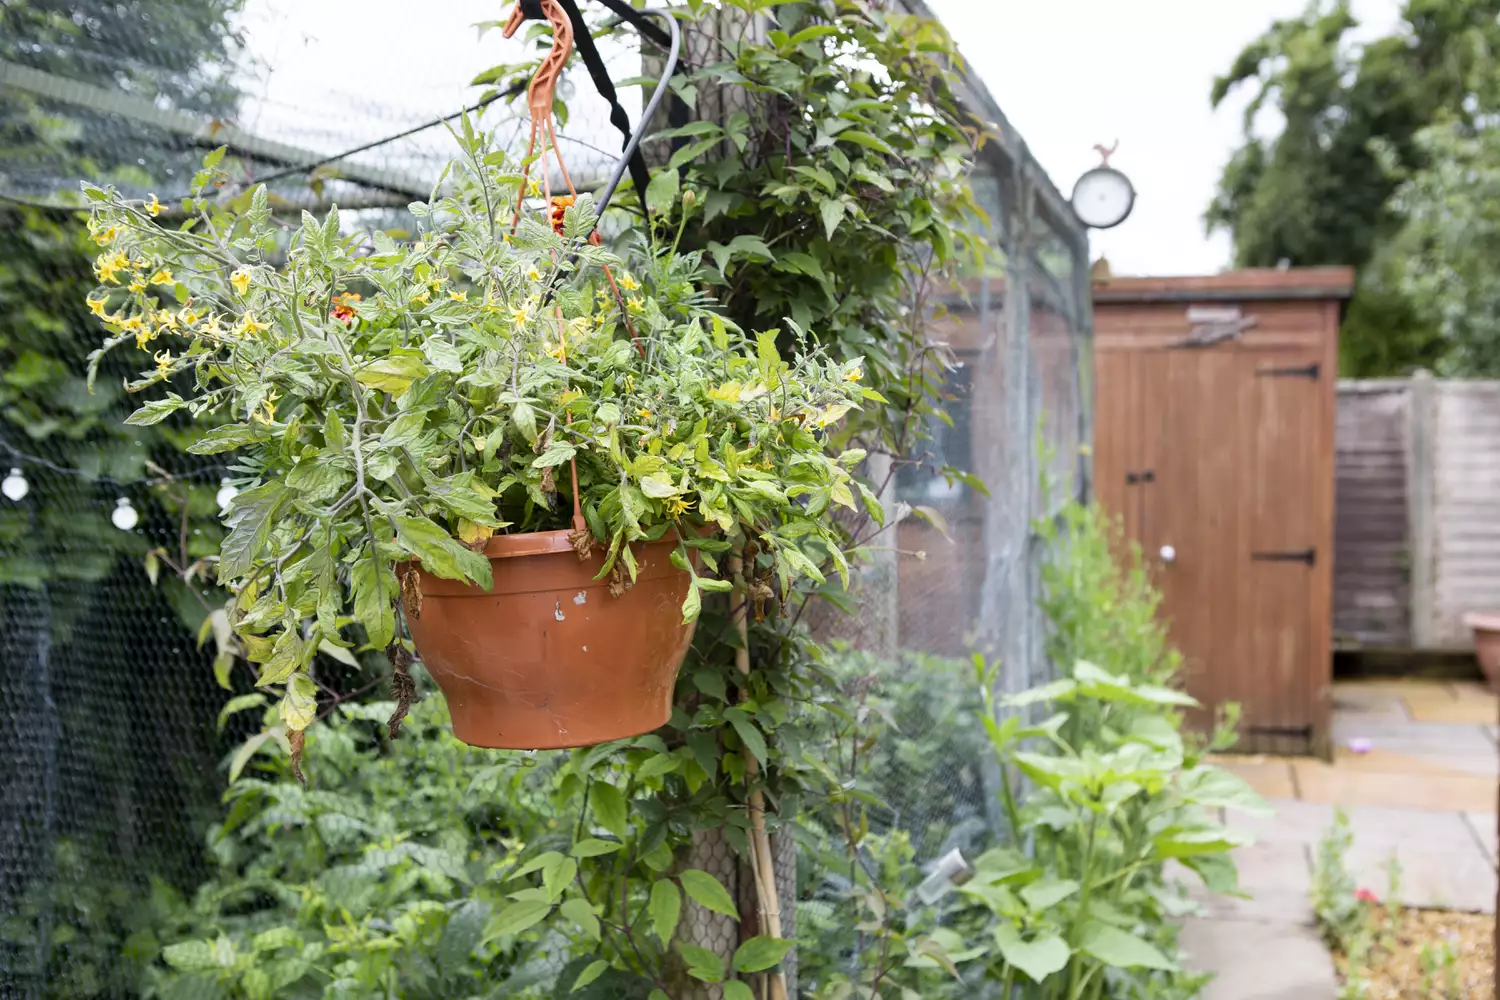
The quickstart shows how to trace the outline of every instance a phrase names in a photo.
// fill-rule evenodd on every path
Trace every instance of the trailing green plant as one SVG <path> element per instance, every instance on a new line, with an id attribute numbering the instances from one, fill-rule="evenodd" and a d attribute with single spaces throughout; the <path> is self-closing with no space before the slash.
<path id="1" fill-rule="evenodd" d="M 754 546 L 756 586 L 786 594 L 801 577 L 823 581 L 820 563 L 848 573 L 841 545 L 826 516 L 830 505 L 878 507 L 849 471 L 863 453 L 826 454 L 825 431 L 864 400 L 859 360 L 836 362 L 799 334 L 794 364 L 782 359 L 773 330 L 750 337 L 723 321 L 696 290 L 697 255 L 648 254 L 618 283 L 635 294 L 612 302 L 600 269 L 624 261 L 588 241 L 597 223 L 586 195 L 550 225 L 528 217 L 511 235 L 495 222 L 496 206 L 526 198 L 523 173 L 465 120 L 447 196 L 413 208 L 421 232 L 410 244 L 374 232 L 371 245 L 341 233 L 336 209 L 322 223 L 308 215 L 283 246 L 262 185 L 226 202 L 211 199 L 220 152 L 210 155 L 183 207 L 191 221 L 178 229 L 157 223 L 158 208 L 89 186 L 100 288 L 88 301 L 111 335 L 92 363 L 123 344 L 161 344 L 156 367 L 128 387 L 141 392 L 190 371 L 193 390 L 151 398 L 128 421 L 149 426 L 180 410 L 227 418 L 188 448 L 199 455 L 235 451 L 241 477 L 217 563 L 218 578 L 235 592 L 230 621 L 263 686 L 278 693 L 280 724 L 294 739 L 316 715 L 318 687 L 307 669 L 319 647 L 349 647 L 344 628 L 357 623 L 369 648 L 383 649 L 397 636 L 396 599 L 419 600 L 412 572 L 398 579 L 397 567 L 418 558 L 429 573 L 488 586 L 491 567 L 474 549 L 496 531 L 566 530 L 575 497 L 587 524 L 571 524 L 575 548 L 607 548 L 604 570 L 621 590 L 635 578 L 633 543 L 676 535 L 675 563 L 693 574 L 682 620 L 696 620 L 704 592 L 729 591 L 730 579 L 691 570 L 690 549 L 714 572 L 717 553 Z"/>

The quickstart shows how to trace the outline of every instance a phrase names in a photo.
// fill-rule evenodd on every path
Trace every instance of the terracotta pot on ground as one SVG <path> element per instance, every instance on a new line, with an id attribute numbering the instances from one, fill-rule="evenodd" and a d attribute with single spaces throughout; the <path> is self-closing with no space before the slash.
<path id="1" fill-rule="evenodd" d="M 1464 615 L 1464 622 L 1474 633 L 1477 659 L 1492 689 L 1500 694 L 1500 612 L 1476 612 Z"/>
<path id="2" fill-rule="evenodd" d="M 491 591 L 417 570 L 421 596 L 420 614 L 407 616 L 417 652 L 448 700 L 455 736 L 469 744 L 486 748 L 547 749 L 590 745 L 650 732 L 668 721 L 677 672 L 691 643 L 694 626 L 682 624 L 681 609 L 691 578 L 669 562 L 675 540 L 634 546 L 639 568 L 635 584 L 620 597 L 611 596 L 608 580 L 594 581 L 605 556 L 600 549 L 581 562 L 564 531 L 491 537 L 484 551 L 494 571 Z"/>

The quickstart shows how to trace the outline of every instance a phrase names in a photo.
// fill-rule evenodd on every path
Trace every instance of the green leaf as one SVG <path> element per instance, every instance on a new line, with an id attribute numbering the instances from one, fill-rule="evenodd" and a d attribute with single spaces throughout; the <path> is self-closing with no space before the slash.
<path id="1" fill-rule="evenodd" d="M 1228 808 L 1259 816 L 1273 816 L 1273 810 L 1266 802 L 1244 779 L 1224 769 L 1205 764 L 1201 764 L 1184 772 L 1180 780 L 1180 792 L 1185 800 L 1210 808 Z"/>
<path id="2" fill-rule="evenodd" d="M 767 764 L 767 748 L 763 735 L 744 711 L 738 708 L 727 709 L 724 714 L 742 741 L 763 767 Z"/>
<path id="3" fill-rule="evenodd" d="M 849 129 L 840 132 L 836 137 L 838 141 L 848 141 L 867 148 L 892 156 L 897 155 L 895 151 L 888 143 L 874 135 L 866 132 Z"/>
<path id="4" fill-rule="evenodd" d="M 214 948 L 208 941 L 192 940 L 170 945 L 162 949 L 162 958 L 172 967 L 186 973 L 205 973 L 217 971 L 220 967 Z"/>
<path id="5" fill-rule="evenodd" d="M 535 444 L 538 438 L 538 431 L 535 410 L 529 403 L 522 401 L 515 404 L 512 411 L 512 419 L 526 441 L 530 444 Z"/>
<path id="6" fill-rule="evenodd" d="M 705 948 L 680 943 L 679 950 L 687 965 L 687 971 L 690 976 L 704 982 L 717 983 L 724 981 L 725 971 L 723 960 L 715 953 Z"/>
<path id="7" fill-rule="evenodd" d="M 846 207 L 842 201 L 835 199 L 826 199 L 820 202 L 819 208 L 822 221 L 824 226 L 826 238 L 832 240 L 833 236 L 844 216 Z"/>
<path id="8" fill-rule="evenodd" d="M 219 580 L 223 584 L 238 579 L 248 574 L 258 556 L 265 547 L 279 510 L 289 497 L 288 489 L 280 482 L 271 481 L 237 494 L 224 520 L 230 530 L 220 547 Z"/>
<path id="9" fill-rule="evenodd" d="M 1091 921 L 1084 927 L 1080 937 L 1079 950 L 1112 967 L 1123 968 L 1143 967 L 1165 971 L 1175 971 L 1178 967 L 1158 949 L 1141 938 L 1099 921 Z"/>
<path id="10" fill-rule="evenodd" d="M 560 915 L 571 921 L 582 929 L 587 937 L 596 941 L 601 938 L 601 929 L 599 920 L 594 908 L 581 898 L 571 898 L 562 903 L 559 910 Z"/>
<path id="11" fill-rule="evenodd" d="M 1153 839 L 1158 855 L 1164 858 L 1183 858 L 1197 855 L 1223 853 L 1251 843 L 1254 839 L 1247 834 L 1218 826 L 1206 826 L 1194 829 L 1169 828 L 1156 835 Z"/>
<path id="12" fill-rule="evenodd" d="M 577 874 L 578 868 L 577 861 L 569 857 L 561 859 L 559 863 L 548 867 L 543 873 L 543 886 L 550 900 L 558 899 Z"/>
<path id="13" fill-rule="evenodd" d="M 1019 969 L 1035 982 L 1040 983 L 1067 966 L 1071 953 L 1065 940 L 1055 932 L 1045 931 L 1039 934 L 1031 941 L 1025 941 L 1016 927 L 1010 921 L 1002 919 L 994 931 L 995 942 L 1006 962 Z"/>
<path id="14" fill-rule="evenodd" d="M 552 909 L 551 902 L 539 900 L 526 900 L 509 903 L 491 923 L 486 934 L 486 940 L 508 936 L 515 936 L 545 919 Z"/>
<path id="15" fill-rule="evenodd" d="M 691 899 L 708 910 L 739 919 L 739 915 L 732 899 L 721 883 L 712 875 L 697 869 L 686 869 L 679 876 L 683 888 Z"/>
<path id="16" fill-rule="evenodd" d="M 125 419 L 124 424 L 135 426 L 149 426 L 160 422 L 172 413 L 186 405 L 186 401 L 175 394 L 171 394 L 167 398 L 147 401 L 143 406 L 135 411 Z"/>
<path id="17" fill-rule="evenodd" d="M 453 373 L 463 372 L 463 363 L 457 346 L 443 336 L 435 336 L 426 341 L 423 346 L 423 353 L 433 369 Z"/>
<path id="18" fill-rule="evenodd" d="M 659 171 L 649 182 L 646 193 L 646 205 L 653 214 L 665 214 L 678 200 L 680 188 L 680 178 L 676 169 L 672 168 Z"/>
<path id="19" fill-rule="evenodd" d="M 331 500 L 344 490 L 350 479 L 349 474 L 336 466 L 315 457 L 298 463 L 288 473 L 286 483 L 288 487 L 300 493 L 309 500 L 316 502 Z"/>
<path id="20" fill-rule="evenodd" d="M 575 857 L 579 859 L 600 856 L 617 852 L 623 848 L 624 844 L 593 838 L 588 838 L 574 844 L 570 852 Z"/>
<path id="21" fill-rule="evenodd" d="M 533 468 L 543 468 L 559 466 L 575 457 L 577 449 L 573 445 L 565 441 L 552 441 L 542 455 L 538 456 L 531 464 Z"/>
<path id="22" fill-rule="evenodd" d="M 591 808 L 602 826 L 622 840 L 626 839 L 628 832 L 628 809 L 623 795 L 618 788 L 600 781 L 595 781 L 590 790 L 589 797 Z"/>
<path id="23" fill-rule="evenodd" d="M 667 878 L 653 882 L 649 898 L 648 909 L 655 933 L 664 946 L 669 943 L 676 929 L 680 915 L 681 903 L 680 893 L 676 885 Z"/>
<path id="24" fill-rule="evenodd" d="M 1077 881 L 1045 878 L 1024 887 L 1020 890 L 1020 895 L 1031 909 L 1038 913 L 1043 913 L 1078 891 L 1081 887 Z"/>
<path id="25" fill-rule="evenodd" d="M 430 371 L 423 359 L 410 355 L 393 355 L 373 361 L 359 370 L 356 376 L 359 383 L 373 389 L 386 391 L 398 397 L 406 393 L 414 381 L 427 375 Z"/>
<path id="26" fill-rule="evenodd" d="M 257 692 L 238 696 L 231 699 L 223 706 L 217 720 L 217 730 L 222 732 L 230 716 L 239 712 L 259 707 L 265 704 L 267 699 L 263 693 Z"/>
<path id="27" fill-rule="evenodd" d="M 695 581 L 689 588 L 682 606 L 682 624 L 690 624 L 696 621 L 701 613 L 702 601 L 700 588 Z"/>
<path id="28" fill-rule="evenodd" d="M 283 683 L 302 665 L 307 651 L 299 634 L 294 629 L 286 628 L 278 635 L 272 648 L 271 656 L 262 666 L 256 681 L 258 686 L 264 686 Z"/>
<path id="29" fill-rule="evenodd" d="M 793 941 L 761 936 L 756 936 L 742 943 L 734 954 L 732 964 L 735 970 L 742 973 L 752 973 L 767 970 L 777 965 L 793 946 Z"/>
<path id="30" fill-rule="evenodd" d="M 589 985 L 599 978 L 609 967 L 609 963 L 604 960 L 596 960 L 586 967 L 579 975 L 571 988 L 571 992 L 575 992 Z"/>
<path id="31" fill-rule="evenodd" d="M 755 996 L 749 985 L 742 981 L 733 980 L 723 984 L 723 994 L 724 1000 L 755 1000 Z"/>
<path id="32" fill-rule="evenodd" d="M 269 742 L 275 738 L 275 732 L 266 730 L 252 736 L 248 739 L 238 748 L 229 768 L 228 783 L 233 784 L 253 757 L 258 752 Z"/>
<path id="33" fill-rule="evenodd" d="M 681 759 L 670 753 L 663 753 L 654 756 L 646 760 L 639 768 L 636 773 L 637 781 L 646 781 L 655 777 L 676 771 L 681 763 Z"/>
<path id="34" fill-rule="evenodd" d="M 556 851 L 550 851 L 540 854 L 506 875 L 504 882 L 513 881 L 535 872 L 550 869 L 554 869 L 564 860 L 564 856 Z"/>
<path id="35" fill-rule="evenodd" d="M 398 590 L 396 578 L 389 565 L 366 552 L 359 557 L 350 570 L 354 616 L 366 630 L 370 646 L 383 650 L 393 638 L 395 626 L 393 608 Z"/>
<path id="36" fill-rule="evenodd" d="M 397 449 L 409 447 L 418 441 L 422 433 L 426 420 L 426 411 L 401 413 L 390 423 L 382 434 L 380 440 L 386 448 Z"/>
<path id="37" fill-rule="evenodd" d="M 299 672 L 289 678 L 279 709 L 280 718 L 290 732 L 301 732 L 311 724 L 316 715 L 317 703 L 317 686 L 306 673 Z"/>
<path id="38" fill-rule="evenodd" d="M 446 579 L 464 579 L 487 590 L 493 585 L 492 568 L 487 558 L 468 549 L 452 537 L 445 529 L 426 517 L 397 516 L 396 521 L 399 540 L 406 550 L 421 560 L 423 569 Z"/>

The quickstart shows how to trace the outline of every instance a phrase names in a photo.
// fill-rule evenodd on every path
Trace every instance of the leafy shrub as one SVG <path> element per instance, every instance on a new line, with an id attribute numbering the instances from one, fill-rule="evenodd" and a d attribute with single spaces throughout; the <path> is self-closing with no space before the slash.
<path id="1" fill-rule="evenodd" d="M 413 738 L 388 741 L 384 724 L 394 706 L 387 703 L 341 704 L 308 740 L 307 751 L 317 782 L 308 790 L 289 778 L 284 758 L 240 779 L 228 791 L 228 816 L 207 838 L 218 873 L 151 933 L 161 955 L 144 973 L 143 996 L 164 998 L 437 997 L 526 996 L 526 982 L 548 981 L 568 960 L 568 943 L 555 934 L 501 939 L 491 931 L 505 890 L 499 877 L 533 841 L 558 824 L 537 790 L 546 782 L 546 765 L 524 766 L 528 758 L 473 750 L 452 737 L 444 700 L 431 696 L 414 707 L 407 723 Z"/>

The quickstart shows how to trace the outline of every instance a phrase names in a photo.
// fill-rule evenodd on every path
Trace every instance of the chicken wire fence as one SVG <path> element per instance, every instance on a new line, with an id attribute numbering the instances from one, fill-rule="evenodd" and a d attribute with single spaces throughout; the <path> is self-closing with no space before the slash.
<path id="1" fill-rule="evenodd" d="M 383 894 L 417 867 L 461 886 L 465 864 L 494 862 L 548 824 L 547 753 L 525 759 L 462 747 L 448 735 L 440 696 L 425 698 L 409 724 L 414 737 L 386 746 L 375 737 L 386 691 L 333 660 L 321 666 L 330 729 L 309 750 L 327 786 L 254 775 L 226 786 L 236 751 L 258 727 L 256 712 L 219 717 L 227 699 L 252 690 L 249 676 L 216 677 L 212 589 L 177 572 L 217 545 L 221 464 L 183 454 L 168 432 L 119 424 L 133 406 L 118 389 L 126 370 L 105 370 L 96 394 L 84 390 L 81 368 L 99 333 L 82 300 L 93 279 L 78 217 L 62 209 L 82 178 L 117 184 L 129 194 L 180 195 L 205 150 L 227 143 L 248 180 L 268 181 L 280 212 L 337 203 L 392 219 L 430 192 L 452 143 L 438 120 L 478 101 L 475 71 L 521 54 L 493 32 L 471 46 L 474 23 L 505 15 L 494 3 L 431 4 L 418 19 L 395 3 L 358 19 L 330 0 L 193 0 L 179 3 L 31 2 L 0 7 L 0 475 L 0 755 L 9 765 L 0 784 L 0 998 L 203 996 L 163 979 L 160 949 L 212 920 L 254 922 L 288 901 L 270 884 L 272 873 L 324 898 L 331 913 L 380 918 Z M 972 859 L 999 828 L 968 658 L 976 651 L 1000 663 L 1000 687 L 1015 692 L 1047 678 L 1035 521 L 1088 490 L 1089 326 L 1086 237 L 982 86 L 967 80 L 963 97 L 992 131 L 973 178 L 995 251 L 986 271 L 968 276 L 931 321 L 932 338 L 949 346 L 946 413 L 893 483 L 891 500 L 927 514 L 902 519 L 890 548 L 862 571 L 858 616 L 822 622 L 847 678 L 869 678 L 885 700 L 894 734 L 869 766 L 887 806 L 871 815 L 872 828 L 926 866 L 956 847 Z M 566 995 L 567 941 L 544 941 L 496 982 L 456 963 L 452 933 L 403 974 L 403 996 Z M 605 175 L 621 140 L 582 73 L 562 87 L 571 112 L 561 138 L 581 189 Z M 804 848 L 796 882 L 804 941 L 838 920 L 839 874 Z M 616 80 L 638 74 L 641 56 L 625 41 L 605 40 L 604 55 Z M 480 112 L 486 128 L 521 129 L 515 110 L 499 101 Z M 944 465 L 974 473 L 986 491 L 941 476 Z M 620 96 L 633 117 L 641 102 L 633 88 Z"/>

